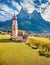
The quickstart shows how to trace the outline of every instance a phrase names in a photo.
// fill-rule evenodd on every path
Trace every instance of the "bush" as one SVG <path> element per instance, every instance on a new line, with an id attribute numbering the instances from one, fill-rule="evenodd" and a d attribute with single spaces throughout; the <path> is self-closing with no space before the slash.
<path id="1" fill-rule="evenodd" d="M 37 49 L 37 46 L 33 46 L 32 49 Z"/>
<path id="2" fill-rule="evenodd" d="M 45 52 L 46 51 L 39 51 L 39 55 L 42 56 L 50 57 L 50 54 Z"/>
<path id="3" fill-rule="evenodd" d="M 39 47 L 39 41 L 38 41 L 35 39 L 31 37 L 28 37 L 27 42 L 26 41 L 27 45 L 28 45 L 32 47 L 34 46 Z"/>
<path id="4" fill-rule="evenodd" d="M 39 51 L 39 55 L 42 56 L 46 56 L 45 52 L 43 51 Z"/>
<path id="5" fill-rule="evenodd" d="M 26 43 L 26 45 L 30 46 L 30 43 Z"/>
<path id="6" fill-rule="evenodd" d="M 46 57 L 50 57 L 50 54 L 46 54 Z"/>
<path id="7" fill-rule="evenodd" d="M 44 38 L 42 39 L 41 37 L 41 39 L 38 37 L 28 37 L 27 40 L 27 45 L 31 47 L 33 49 L 41 48 L 40 49 L 42 50 L 40 51 L 39 52 L 40 57 L 41 56 L 45 56 L 50 57 L 50 53 L 49 55 L 50 49 L 50 40 Z M 43 41 L 43 39 L 44 39 L 44 40 Z M 49 41 L 46 41 L 47 40 Z"/>

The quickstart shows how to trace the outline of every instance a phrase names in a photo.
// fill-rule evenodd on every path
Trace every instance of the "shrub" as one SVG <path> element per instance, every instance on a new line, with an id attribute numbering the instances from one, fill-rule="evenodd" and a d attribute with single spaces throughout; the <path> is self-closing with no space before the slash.
<path id="1" fill-rule="evenodd" d="M 50 54 L 46 54 L 46 57 L 50 57 Z"/>
<path id="2" fill-rule="evenodd" d="M 27 45 L 28 43 L 32 48 L 34 46 L 39 47 L 39 41 L 38 41 L 32 37 L 28 37 L 27 41 Z"/>
<path id="3" fill-rule="evenodd" d="M 37 49 L 37 46 L 32 46 L 32 49 Z"/>
<path id="4" fill-rule="evenodd" d="M 43 51 L 39 51 L 39 55 L 42 56 L 46 56 L 45 52 Z"/>
<path id="5" fill-rule="evenodd" d="M 41 38 L 41 39 L 38 37 L 28 37 L 27 40 L 27 45 L 31 47 L 33 49 L 35 49 L 40 48 L 41 50 L 39 53 L 39 54 L 44 56 L 48 54 L 50 51 L 50 40 L 45 38 Z M 46 42 L 46 40 L 47 40 L 47 41 Z"/>
<path id="6" fill-rule="evenodd" d="M 26 45 L 30 46 L 30 43 L 27 42 Z"/>

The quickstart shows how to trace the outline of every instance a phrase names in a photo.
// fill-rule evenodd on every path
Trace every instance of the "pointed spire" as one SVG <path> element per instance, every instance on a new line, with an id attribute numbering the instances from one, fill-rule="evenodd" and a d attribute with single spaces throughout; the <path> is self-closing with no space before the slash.
<path id="1" fill-rule="evenodd" d="M 14 13 L 13 20 L 16 20 L 15 10 Z"/>

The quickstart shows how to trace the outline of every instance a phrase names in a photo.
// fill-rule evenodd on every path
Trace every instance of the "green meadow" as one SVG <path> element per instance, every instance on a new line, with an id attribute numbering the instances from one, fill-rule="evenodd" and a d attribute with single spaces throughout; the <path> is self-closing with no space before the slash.
<path id="1" fill-rule="evenodd" d="M 48 58 L 41 56 L 43 57 L 39 56 L 38 51 L 38 49 L 33 49 L 25 44 L 26 43 L 18 42 L 14 42 L 10 40 L 10 35 L 0 35 L 0 65 L 50 65 L 50 58 Z"/>

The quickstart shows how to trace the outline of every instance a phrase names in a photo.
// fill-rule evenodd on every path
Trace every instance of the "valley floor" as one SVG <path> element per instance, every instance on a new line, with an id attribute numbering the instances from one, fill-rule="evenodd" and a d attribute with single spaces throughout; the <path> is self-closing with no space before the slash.
<path id="1" fill-rule="evenodd" d="M 20 43 L 11 41 L 10 39 L 10 35 L 0 35 L 0 65 L 50 65 L 50 58 L 48 58 L 41 56 L 43 57 L 39 56 L 38 51 L 39 50 L 33 49 L 29 47 L 24 43 Z"/>

